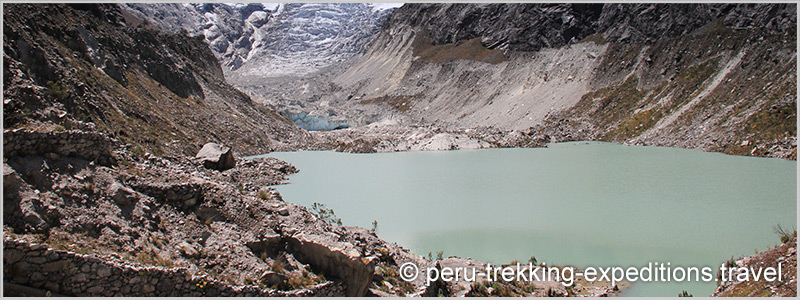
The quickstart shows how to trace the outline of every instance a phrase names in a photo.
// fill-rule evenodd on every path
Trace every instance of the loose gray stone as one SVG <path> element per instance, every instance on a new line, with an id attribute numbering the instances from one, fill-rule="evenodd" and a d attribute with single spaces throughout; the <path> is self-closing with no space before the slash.
<path id="1" fill-rule="evenodd" d="M 107 267 L 100 267 L 97 272 L 98 276 L 102 278 L 109 277 L 111 274 L 111 269 Z"/>
<path id="2" fill-rule="evenodd" d="M 42 267 L 42 271 L 45 272 L 55 272 L 63 270 L 67 265 L 69 261 L 65 260 L 60 260 L 62 261 L 57 261 L 45 264 Z"/>
<path id="3" fill-rule="evenodd" d="M 206 168 L 220 170 L 226 170 L 234 167 L 236 163 L 231 148 L 215 143 L 206 143 L 196 155 L 196 159 L 206 167 Z"/>
<path id="4" fill-rule="evenodd" d="M 87 288 L 87 293 L 94 295 L 95 295 L 103 291 L 105 289 L 101 286 L 95 286 L 88 289 Z"/>
<path id="5" fill-rule="evenodd" d="M 19 261 L 23 258 L 24 254 L 24 253 L 18 250 L 14 250 L 10 249 L 9 250 L 5 250 L 3 251 L 4 263 L 11 264 L 13 264 Z"/>

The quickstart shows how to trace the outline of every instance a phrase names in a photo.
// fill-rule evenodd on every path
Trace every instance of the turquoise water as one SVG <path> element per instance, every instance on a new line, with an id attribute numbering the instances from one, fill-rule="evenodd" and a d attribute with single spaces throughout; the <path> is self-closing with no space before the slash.
<path id="1" fill-rule="evenodd" d="M 501 264 L 536 256 L 541 263 L 582 266 L 646 266 L 648 262 L 670 262 L 671 266 L 709 266 L 716 270 L 721 262 L 733 256 L 749 255 L 775 245 L 778 240 L 771 227 L 779 223 L 792 228 L 796 223 L 796 161 L 734 156 L 692 150 L 580 142 L 554 144 L 538 149 L 504 149 L 358 154 L 319 152 L 272 153 L 268 155 L 290 162 L 300 169 L 300 173 L 291 176 L 290 184 L 277 187 L 285 200 L 309 206 L 315 202 L 327 204 L 345 224 L 371 228 L 373 220 L 377 220 L 379 237 L 406 246 L 420 255 L 444 250 L 445 256 L 455 255 Z M 713 282 L 685 283 L 635 283 L 623 294 L 633 296 L 675 296 L 684 289 L 697 296 L 711 294 L 717 285 Z"/>

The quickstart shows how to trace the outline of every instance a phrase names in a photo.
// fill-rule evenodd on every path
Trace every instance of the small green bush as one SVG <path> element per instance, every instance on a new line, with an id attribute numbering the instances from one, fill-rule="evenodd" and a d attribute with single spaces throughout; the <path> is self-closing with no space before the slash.
<path id="1" fill-rule="evenodd" d="M 70 93 L 69 88 L 65 83 L 61 81 L 57 82 L 47 81 L 47 85 L 50 96 L 57 100 L 61 100 L 65 99 L 70 96 L 71 92 Z"/>
<path id="2" fill-rule="evenodd" d="M 776 224 L 778 225 L 773 226 L 773 231 L 779 238 L 781 242 L 782 243 L 786 243 L 796 236 L 797 232 L 795 229 L 791 229 L 783 228 L 781 224 Z"/>

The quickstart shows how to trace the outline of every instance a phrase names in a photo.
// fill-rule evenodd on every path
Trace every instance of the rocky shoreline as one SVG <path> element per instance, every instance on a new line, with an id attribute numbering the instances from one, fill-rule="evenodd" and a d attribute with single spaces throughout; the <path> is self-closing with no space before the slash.
<path id="1" fill-rule="evenodd" d="M 736 259 L 732 258 L 726 263 L 727 267 L 744 268 L 751 268 L 755 270 L 761 270 L 767 268 L 771 268 L 778 269 L 778 264 L 781 264 L 782 277 L 783 281 L 777 281 L 769 282 L 765 280 L 760 281 L 756 280 L 739 282 L 737 281 L 728 281 L 718 286 L 711 297 L 797 297 L 797 237 L 795 232 L 788 240 L 781 244 L 752 256 L 742 257 Z M 732 278 L 736 278 L 739 275 L 738 270 Z"/>
<path id="2" fill-rule="evenodd" d="M 204 162 L 182 156 L 163 158 L 147 153 L 140 157 L 132 156 L 124 146 L 111 147 L 112 160 L 100 165 L 101 157 L 92 159 L 70 152 L 71 147 L 50 148 L 44 153 L 35 152 L 36 145 L 24 143 L 7 149 L 4 164 L 4 274 L 10 284 L 6 295 L 31 295 L 24 287 L 53 294 L 83 296 L 174 296 L 178 295 L 235 296 L 277 296 L 452 295 L 469 293 L 469 283 L 441 283 L 425 287 L 422 277 L 410 282 L 401 281 L 396 270 L 402 263 L 411 262 L 424 269 L 438 262 L 411 253 L 408 249 L 382 240 L 371 230 L 332 224 L 304 207 L 284 201 L 278 192 L 268 186 L 282 183 L 288 175 L 298 171 L 293 165 L 273 158 L 237 159 L 234 167 L 223 171 L 207 168 Z M 93 135 L 74 131 L 59 133 L 67 143 L 83 144 L 93 139 Z M 531 283 L 527 295 L 556 292 L 543 287 L 560 286 L 554 283 Z M 577 289 L 595 293 L 600 287 Z"/>

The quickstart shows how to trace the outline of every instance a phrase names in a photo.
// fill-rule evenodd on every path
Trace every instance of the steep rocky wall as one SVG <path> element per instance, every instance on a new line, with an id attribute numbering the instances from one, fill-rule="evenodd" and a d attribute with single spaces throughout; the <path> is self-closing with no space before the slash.
<path id="1" fill-rule="evenodd" d="M 672 38 L 691 33 L 718 18 L 727 26 L 757 30 L 764 34 L 791 33 L 795 30 L 796 14 L 794 5 L 782 4 L 629 4 L 612 3 L 604 4 L 583 4 L 579 3 L 559 4 L 496 4 L 429 4 L 409 3 L 393 11 L 384 24 L 384 29 L 400 27 L 404 25 L 429 29 L 434 44 L 447 44 L 479 37 L 484 46 L 515 51 L 535 51 L 545 48 L 556 48 L 573 43 L 594 34 L 598 34 L 608 41 L 630 43 L 653 42 L 665 38 Z"/>
<path id="2" fill-rule="evenodd" d="M 218 297 L 262 297 L 285 296 L 333 296 L 341 294 L 341 287 L 332 282 L 326 282 L 305 289 L 286 292 L 272 289 L 262 289 L 255 286 L 247 286 L 235 285 L 203 275 L 192 275 L 186 268 L 142 267 L 94 256 L 50 248 L 44 244 L 37 244 L 6 236 L 3 243 L 3 270 L 5 278 L 26 286 L 49 291 L 55 294 L 74 296 L 101 296 L 168 297 L 186 296 L 199 297 L 205 296 Z M 6 289 L 5 293 L 17 291 Z"/>
<path id="3" fill-rule="evenodd" d="M 542 49 L 564 46 L 574 39 L 579 40 L 593 33 L 595 21 L 599 18 L 603 5 L 598 4 L 420 4 L 409 3 L 395 10 L 388 18 L 384 25 L 384 29 L 405 25 L 429 29 L 434 44 L 447 44 L 479 37 L 483 45 L 491 49 L 496 48 L 518 51 L 534 51 Z"/>

